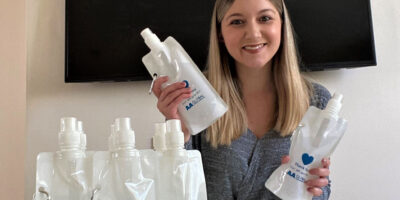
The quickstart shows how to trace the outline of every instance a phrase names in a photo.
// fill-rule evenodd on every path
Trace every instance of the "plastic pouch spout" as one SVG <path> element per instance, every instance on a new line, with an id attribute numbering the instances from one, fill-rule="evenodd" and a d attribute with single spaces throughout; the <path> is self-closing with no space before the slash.
<path id="1" fill-rule="evenodd" d="M 135 134 L 131 127 L 130 120 L 130 118 L 116 118 L 114 126 L 115 124 L 114 142 L 113 142 L 115 150 L 124 150 L 135 149 Z"/>
<path id="2" fill-rule="evenodd" d="M 335 93 L 331 99 L 329 101 L 326 107 L 321 113 L 320 118 L 321 116 L 321 122 L 318 131 L 314 140 L 313 145 L 317 147 L 321 145 L 322 141 L 326 140 L 328 136 L 333 130 L 339 118 L 339 113 L 341 109 L 342 105 L 342 101 L 344 95 Z"/>
<path id="3" fill-rule="evenodd" d="M 173 49 L 160 40 L 149 28 L 145 28 L 141 33 L 146 45 L 151 49 L 150 53 L 144 56 L 142 60 L 153 79 L 155 79 L 161 76 L 168 76 L 172 82 L 176 82 L 179 75 L 180 65 L 177 61 L 177 59 L 174 59 L 172 53 Z"/>
<path id="4" fill-rule="evenodd" d="M 165 151 L 166 147 L 165 143 L 166 131 L 166 123 L 156 123 L 154 127 L 155 127 L 155 133 L 153 137 L 153 144 L 154 150 L 160 152 Z"/>
<path id="5" fill-rule="evenodd" d="M 60 123 L 60 131 L 58 135 L 58 141 L 60 149 L 60 153 L 64 156 L 72 158 L 79 158 L 84 157 L 84 154 L 86 146 L 86 139 L 83 134 L 82 131 L 79 131 L 78 123 L 75 117 L 66 117 L 65 118 L 61 118 Z"/>
<path id="6" fill-rule="evenodd" d="M 184 144 L 184 134 L 181 129 L 181 124 L 180 120 L 174 119 L 172 120 L 168 120 L 166 123 L 165 148 L 165 152 L 170 155 L 175 155 L 173 156 L 181 155 L 179 156 L 185 155 Z"/>

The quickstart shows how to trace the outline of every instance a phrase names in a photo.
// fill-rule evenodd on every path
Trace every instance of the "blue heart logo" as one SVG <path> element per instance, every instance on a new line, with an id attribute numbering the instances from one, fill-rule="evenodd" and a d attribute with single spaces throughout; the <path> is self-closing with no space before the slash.
<path id="1" fill-rule="evenodd" d="M 302 156 L 302 160 L 304 165 L 307 165 L 313 162 L 314 158 L 315 157 L 308 155 L 310 154 L 304 153 Z"/>

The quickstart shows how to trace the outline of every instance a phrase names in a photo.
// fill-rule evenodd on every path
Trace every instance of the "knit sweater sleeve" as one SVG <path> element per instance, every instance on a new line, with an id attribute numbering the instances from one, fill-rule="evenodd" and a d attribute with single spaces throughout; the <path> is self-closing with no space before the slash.
<path id="1" fill-rule="evenodd" d="M 323 86 L 317 83 L 312 83 L 313 91 L 313 93 L 310 99 L 310 105 L 313 106 L 314 106 L 320 109 L 325 109 L 326 106 L 331 97 L 331 95 L 329 91 Z"/>
<path id="2" fill-rule="evenodd" d="M 186 150 L 191 150 L 195 149 L 201 151 L 201 135 L 206 133 L 204 132 L 206 131 L 203 131 L 201 132 L 196 135 L 191 135 L 189 139 L 185 144 L 184 146 Z"/>

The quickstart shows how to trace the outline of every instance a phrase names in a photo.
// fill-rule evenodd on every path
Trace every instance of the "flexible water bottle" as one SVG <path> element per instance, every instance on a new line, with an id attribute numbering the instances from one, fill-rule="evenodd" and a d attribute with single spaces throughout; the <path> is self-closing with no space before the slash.
<path id="1" fill-rule="evenodd" d="M 146 28 L 141 33 L 147 46 L 151 49 L 150 53 L 144 56 L 142 60 L 148 71 L 153 78 L 156 78 L 162 76 L 169 76 L 169 81 L 162 85 L 163 88 L 170 84 L 181 81 L 186 83 L 186 87 L 190 87 L 192 90 L 192 96 L 189 98 L 182 101 L 178 108 L 181 119 L 185 124 L 191 134 L 194 135 L 200 132 L 210 126 L 226 112 L 228 108 L 226 104 L 221 98 L 183 48 L 174 38 L 168 37 L 165 41 L 161 42 L 157 36 L 150 31 L 150 29 Z"/>
<path id="2" fill-rule="evenodd" d="M 60 122 L 60 131 L 58 137 L 60 150 L 55 153 L 50 153 L 44 152 L 39 154 L 37 158 L 36 190 L 36 197 L 39 199 L 43 197 L 62 200 L 77 199 L 75 200 L 86 199 L 89 197 L 91 170 L 91 164 L 84 149 L 86 149 L 86 142 L 83 138 L 83 134 L 77 122 L 76 118 L 70 117 L 62 118 Z"/>
<path id="3" fill-rule="evenodd" d="M 181 125 L 180 120 L 168 120 L 166 123 L 165 146 L 165 150 L 163 152 L 159 162 L 158 175 L 158 179 L 157 177 L 159 187 L 156 189 L 158 197 L 157 199 L 174 200 L 203 200 L 207 199 L 204 173 L 202 163 L 200 151 L 194 150 L 190 150 L 188 151 L 184 149 L 184 135 L 181 129 Z"/>
<path id="4" fill-rule="evenodd" d="M 132 199 L 150 200 L 154 200 L 154 195 L 151 191 L 154 187 L 154 181 L 143 176 L 142 168 L 140 158 L 140 152 L 135 147 L 135 134 L 131 127 L 130 118 L 116 118 L 114 125 L 114 130 L 112 130 L 111 141 L 112 145 L 110 146 L 112 150 L 110 164 L 103 174 L 104 178 L 100 188 L 101 188 L 96 196 L 96 200 Z"/>
<path id="5" fill-rule="evenodd" d="M 341 101 L 343 97 L 339 94 L 334 94 L 332 98 L 328 103 L 324 111 L 312 106 L 307 110 L 298 127 L 294 132 L 291 138 L 291 145 L 289 153 L 290 159 L 288 163 L 282 165 L 274 171 L 265 184 L 266 187 L 277 196 L 285 200 L 312 200 L 312 194 L 307 191 L 307 186 L 304 182 L 307 180 L 317 178 L 316 176 L 309 174 L 309 170 L 313 168 L 321 167 L 321 160 L 326 157 L 330 157 L 333 152 L 340 141 L 347 127 L 347 121 L 339 116 L 338 114 L 342 106 Z"/>
<path id="6" fill-rule="evenodd" d="M 55 184 L 55 198 L 60 199 L 85 199 L 89 194 L 89 184 L 88 182 L 91 176 L 91 164 L 87 158 L 85 150 L 86 146 L 85 141 L 82 141 L 82 133 L 79 129 L 76 118 L 71 117 L 61 118 L 60 124 L 59 143 L 60 151 L 56 152 L 55 163 L 56 173 L 62 177 L 60 178 L 68 183 L 67 190 L 60 185 Z"/>

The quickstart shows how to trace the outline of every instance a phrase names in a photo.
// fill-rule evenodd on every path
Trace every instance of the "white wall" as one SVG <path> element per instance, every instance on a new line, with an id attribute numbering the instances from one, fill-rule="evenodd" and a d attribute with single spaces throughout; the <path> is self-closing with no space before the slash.
<path id="1" fill-rule="evenodd" d="M 337 90 L 344 94 L 344 105 L 342 114 L 349 120 L 349 126 L 347 132 L 332 158 L 332 199 L 379 199 L 392 200 L 399 199 L 398 192 L 400 185 L 400 173 L 396 170 L 400 164 L 400 103 L 400 50 L 400 0 L 372 0 L 372 7 L 376 49 L 378 66 L 374 67 L 326 72 L 312 73 L 311 75 L 319 80 L 333 92 Z"/>
<path id="2" fill-rule="evenodd" d="M 0 199 L 24 199 L 24 158 L 26 137 L 25 133 L 26 111 L 26 63 L 25 4 L 25 0 L 1 0 L 0 3 Z"/>
<path id="3" fill-rule="evenodd" d="M 355 69 L 308 73 L 309 76 L 324 84 L 331 92 L 338 91 L 344 94 L 345 100 L 342 114 L 349 120 L 349 128 L 337 150 L 332 158 L 332 199 L 338 200 L 357 199 L 398 199 L 397 191 L 400 174 L 395 170 L 400 163 L 400 147 L 400 135 L 396 132 L 400 130 L 400 117 L 397 116 L 400 111 L 400 106 L 396 104 L 400 101 L 400 79 L 396 79 L 400 71 L 400 56 L 398 56 L 400 40 L 400 3 L 396 0 L 373 0 L 372 4 L 378 66 Z M 109 125 L 116 116 L 128 116 L 133 117 L 133 125 L 135 129 L 138 149 L 150 147 L 150 138 L 152 134 L 152 123 L 164 120 L 155 107 L 156 99 L 146 94 L 150 82 L 102 83 L 81 83 L 67 84 L 63 83 L 64 71 L 64 0 L 28 0 L 28 66 L 27 121 L 28 140 L 26 170 L 26 199 L 30 199 L 34 189 L 35 156 L 38 152 L 47 151 L 55 151 L 57 147 L 57 137 L 59 118 L 63 116 L 75 116 L 82 120 L 88 137 L 88 149 L 106 149 L 106 143 L 109 132 Z"/>

